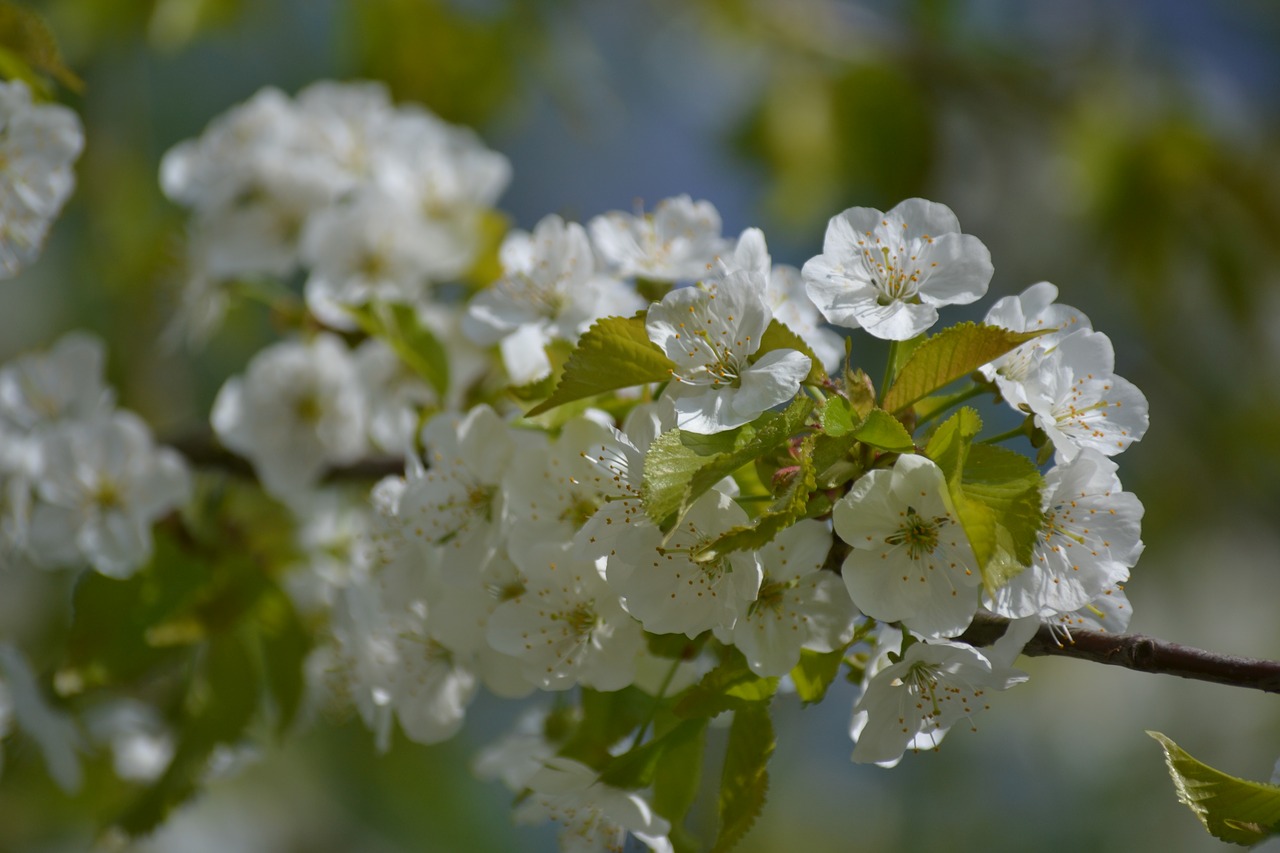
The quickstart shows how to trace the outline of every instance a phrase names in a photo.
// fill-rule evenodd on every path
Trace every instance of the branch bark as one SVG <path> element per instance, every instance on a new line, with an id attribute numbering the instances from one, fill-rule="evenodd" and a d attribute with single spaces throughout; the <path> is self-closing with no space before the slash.
<path id="1" fill-rule="evenodd" d="M 1223 655 L 1138 634 L 1111 634 L 1093 631 L 1073 630 L 1069 641 L 1065 641 L 1043 624 L 1021 653 L 1030 656 L 1062 656 L 1127 668 L 1135 671 L 1167 675 L 1280 694 L 1280 662 Z M 988 645 L 1003 635 L 1010 620 L 988 614 L 978 614 L 969 628 L 956 640 L 978 646 Z"/>

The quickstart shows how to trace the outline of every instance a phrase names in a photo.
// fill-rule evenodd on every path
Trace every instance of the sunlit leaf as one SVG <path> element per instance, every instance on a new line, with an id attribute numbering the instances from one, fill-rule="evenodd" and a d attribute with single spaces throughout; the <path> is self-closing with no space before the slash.
<path id="1" fill-rule="evenodd" d="M 1169 738 L 1159 732 L 1146 732 L 1160 743 L 1165 753 L 1167 765 L 1180 801 L 1189 807 L 1198 819 L 1212 835 L 1224 841 L 1245 846 L 1257 844 L 1280 833 L 1280 786 L 1244 780 L 1227 775 L 1193 758 Z"/>

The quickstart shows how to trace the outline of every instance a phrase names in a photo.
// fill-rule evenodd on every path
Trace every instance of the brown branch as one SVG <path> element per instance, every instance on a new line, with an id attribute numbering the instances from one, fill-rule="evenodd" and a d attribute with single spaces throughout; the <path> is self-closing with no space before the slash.
<path id="1" fill-rule="evenodd" d="M 1280 694 L 1280 662 L 1218 654 L 1137 634 L 1113 634 L 1072 629 L 1069 641 L 1055 634 L 1048 625 L 1042 625 L 1023 650 L 1023 654 L 1030 656 L 1063 656 L 1150 673 L 1163 674 Z M 977 646 L 989 645 L 1003 635 L 1010 621 L 1001 617 L 979 613 L 966 631 L 956 640 Z"/>

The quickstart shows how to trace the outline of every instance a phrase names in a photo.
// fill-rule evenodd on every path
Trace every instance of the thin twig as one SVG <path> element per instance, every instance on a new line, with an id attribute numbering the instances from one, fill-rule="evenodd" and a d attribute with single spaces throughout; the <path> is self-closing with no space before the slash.
<path id="1" fill-rule="evenodd" d="M 1063 656 L 1150 673 L 1161 674 L 1280 694 L 1280 662 L 1219 654 L 1138 634 L 1115 634 L 1072 629 L 1069 641 L 1054 633 L 1048 625 L 1042 625 L 1023 650 L 1023 654 L 1030 656 Z M 1003 635 L 1010 621 L 1001 617 L 980 613 L 958 640 L 976 646 L 987 646 Z"/>

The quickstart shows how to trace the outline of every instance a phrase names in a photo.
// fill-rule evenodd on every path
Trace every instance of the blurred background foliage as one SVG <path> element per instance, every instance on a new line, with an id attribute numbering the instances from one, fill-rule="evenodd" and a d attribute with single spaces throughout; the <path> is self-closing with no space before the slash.
<path id="1" fill-rule="evenodd" d="M 75 195 L 40 262 L 0 291 L 0 358 L 8 358 L 78 326 L 105 336 L 122 404 L 144 413 L 163 437 L 201 432 L 216 388 L 276 333 L 269 313 L 248 305 L 199 352 L 163 343 L 181 275 L 182 215 L 161 196 L 155 177 L 162 152 L 265 84 L 292 92 L 315 79 L 381 79 L 395 94 L 476 129 L 516 167 L 503 207 L 522 228 L 551 211 L 578 218 L 683 192 L 715 202 L 729 232 L 763 226 L 776 260 L 798 264 L 819 251 L 826 219 L 847 206 L 887 207 L 916 194 L 946 203 L 990 248 L 996 264 L 993 299 L 1047 278 L 1116 341 L 1117 369 L 1149 395 L 1154 428 L 1122 461 L 1124 483 L 1145 501 L 1147 550 L 1129 587 L 1138 631 L 1219 651 L 1280 658 L 1280 169 L 1280 8 L 1266 0 L 994 3 L 981 0 L 664 0 L 611 4 L 563 0 L 49 0 L 29 4 L 56 38 L 65 67 L 48 90 L 82 114 L 88 138 Z M 775 704 L 779 737 L 769 806 L 741 850 L 1210 850 L 1218 847 L 1176 801 L 1147 728 L 1163 730 L 1198 757 L 1237 775 L 1266 779 L 1280 751 L 1280 708 L 1273 697 L 1043 658 L 1025 662 L 1033 683 L 1001 697 L 975 734 L 956 730 L 938 755 L 909 756 L 894 772 L 847 763 L 848 691 L 807 710 L 784 698 Z M 216 782 L 143 850 L 553 850 L 553 833 L 511 829 L 505 791 L 470 777 L 467 757 L 511 720 L 511 709 L 481 700 L 459 739 L 432 749 L 401 742 L 381 757 L 355 720 L 317 720 L 281 744 L 265 732 L 260 759 Z M 0 850 L 82 850 L 93 837 L 83 818 L 115 807 L 95 784 L 70 801 L 46 781 L 34 750 L 18 744 L 0 777 Z M 0 632 L 48 649 L 69 630 L 39 617 L 65 609 L 71 590 L 65 577 L 0 578 Z M 12 50 L 19 35 L 0 18 L 0 43 Z"/>

